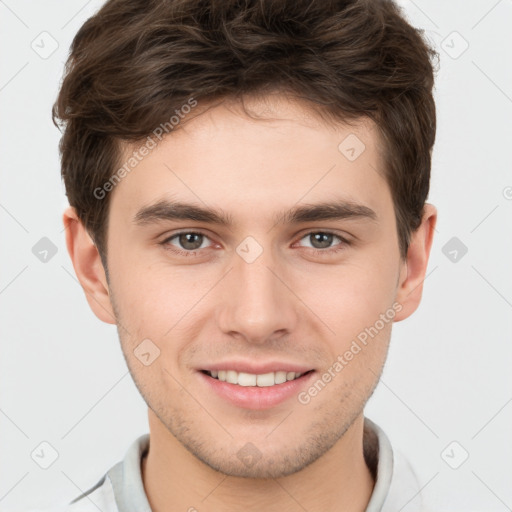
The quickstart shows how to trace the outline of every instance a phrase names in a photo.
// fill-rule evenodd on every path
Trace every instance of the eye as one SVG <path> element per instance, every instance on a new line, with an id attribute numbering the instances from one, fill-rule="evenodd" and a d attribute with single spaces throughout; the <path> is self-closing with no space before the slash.
<path id="1" fill-rule="evenodd" d="M 165 239 L 161 244 L 168 249 L 179 254 L 187 256 L 194 253 L 194 251 L 208 247 L 210 245 L 204 245 L 205 241 L 209 240 L 207 236 L 199 232 L 179 232 Z M 172 241 L 176 239 L 177 246 Z"/>
<path id="2" fill-rule="evenodd" d="M 209 238 L 206 234 L 194 231 L 183 231 L 172 235 L 168 237 L 160 243 L 164 248 L 178 255 L 187 257 L 192 256 L 197 256 L 196 252 L 213 246 L 213 243 L 208 244 Z M 303 236 L 300 241 L 306 240 L 310 242 L 309 246 L 307 245 L 315 255 L 323 256 L 332 254 L 345 249 L 351 243 L 338 234 L 327 231 L 312 231 Z M 337 239 L 339 243 L 334 243 Z"/>
<path id="3" fill-rule="evenodd" d="M 350 244 L 346 239 L 334 233 L 325 231 L 315 231 L 306 234 L 301 240 L 307 240 L 311 243 L 310 247 L 315 250 L 314 252 L 319 254 L 322 253 L 333 253 L 343 249 Z M 336 238 L 341 242 L 334 245 L 332 245 Z"/>

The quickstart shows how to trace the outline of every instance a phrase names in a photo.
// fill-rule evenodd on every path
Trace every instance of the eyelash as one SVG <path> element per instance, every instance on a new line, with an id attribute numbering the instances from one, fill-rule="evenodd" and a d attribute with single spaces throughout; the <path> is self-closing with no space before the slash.
<path id="1" fill-rule="evenodd" d="M 324 231 L 317 230 L 305 233 L 299 240 L 299 241 L 310 235 L 319 233 L 333 236 L 338 238 L 342 242 L 332 248 L 323 249 L 309 248 L 313 253 L 314 255 L 322 257 L 335 254 L 341 251 L 345 250 L 346 246 L 350 246 L 352 242 L 350 242 L 338 234 L 328 230 Z M 189 251 L 179 249 L 173 246 L 169 245 L 170 241 L 179 236 L 185 234 L 194 234 L 201 235 L 207 238 L 210 238 L 206 234 L 200 231 L 181 231 L 174 234 L 164 240 L 160 243 L 164 248 L 180 256 L 190 257 L 194 257 L 196 253 L 204 249 L 200 249 Z"/>

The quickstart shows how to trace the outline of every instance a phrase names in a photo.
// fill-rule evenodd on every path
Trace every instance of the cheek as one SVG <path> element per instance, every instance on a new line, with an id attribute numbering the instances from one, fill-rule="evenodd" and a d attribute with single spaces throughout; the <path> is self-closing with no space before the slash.
<path id="1" fill-rule="evenodd" d="M 127 329 L 120 332 L 126 353 L 131 353 L 143 340 L 150 339 L 164 354 L 172 347 L 172 351 L 178 355 L 196 336 L 202 324 L 202 315 L 208 302 L 202 299 L 214 285 L 218 278 L 211 271 L 198 272 L 189 267 L 172 267 L 168 264 L 160 262 L 150 264 L 134 259 L 130 260 L 125 256 L 110 278 L 120 323 Z"/>
<path id="2" fill-rule="evenodd" d="M 152 339 L 163 348 L 170 340 L 178 351 L 183 348 L 176 345 L 181 341 L 186 344 L 187 339 L 193 339 L 191 330 L 198 329 L 221 304 L 212 304 L 211 300 L 221 297 L 230 291 L 222 288 L 227 285 L 218 282 L 224 270 L 213 266 L 173 266 L 161 256 L 148 261 L 142 251 L 124 252 L 116 248 L 112 252 L 112 267 L 111 280 L 121 318 L 131 335 L 131 344 L 136 344 L 147 338 Z M 336 264 L 312 264 L 298 269 L 291 266 L 282 269 L 283 278 L 293 292 L 289 294 L 288 307 L 294 308 L 312 323 L 319 334 L 323 332 L 339 353 L 361 332 L 372 325 L 392 304 L 396 290 L 396 257 L 380 245 L 378 249 L 361 252 L 358 256 Z M 207 296 L 214 287 L 216 291 Z"/>
<path id="3" fill-rule="evenodd" d="M 341 340 L 345 340 L 349 337 L 355 336 L 360 330 L 373 324 L 393 303 L 396 292 L 396 282 L 397 276 L 390 265 L 378 265 L 374 261 L 366 263 L 314 268 L 299 280 L 296 286 L 297 294 Z"/>
<path id="4" fill-rule="evenodd" d="M 190 281 L 186 287 L 184 283 L 186 272 L 178 267 L 173 267 L 161 259 L 157 261 L 146 258 L 146 251 L 134 251 L 130 253 L 113 250 L 112 259 L 115 263 L 112 267 L 111 279 L 115 285 L 116 295 L 122 311 L 129 316 L 129 320 L 143 324 L 142 320 L 153 322 L 157 318 L 167 318 L 171 321 L 177 305 L 182 305 L 189 291 L 193 291 L 195 283 Z"/>

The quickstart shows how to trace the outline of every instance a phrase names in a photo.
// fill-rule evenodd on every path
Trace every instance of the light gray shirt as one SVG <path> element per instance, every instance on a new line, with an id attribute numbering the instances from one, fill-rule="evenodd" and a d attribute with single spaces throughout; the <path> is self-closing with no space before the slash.
<path id="1" fill-rule="evenodd" d="M 387 436 L 381 428 L 372 421 L 365 417 L 364 422 L 364 454 L 366 462 L 375 478 L 375 485 L 365 512 L 423 512 L 421 489 L 416 475 L 410 464 L 402 453 L 393 449 Z M 41 510 L 32 510 L 28 512 L 98 512 L 98 508 L 103 512 L 152 512 L 143 485 L 141 473 L 141 459 L 148 451 L 150 434 L 144 434 L 136 439 L 127 451 L 124 459 L 116 464 L 91 488 L 63 507 Z"/>

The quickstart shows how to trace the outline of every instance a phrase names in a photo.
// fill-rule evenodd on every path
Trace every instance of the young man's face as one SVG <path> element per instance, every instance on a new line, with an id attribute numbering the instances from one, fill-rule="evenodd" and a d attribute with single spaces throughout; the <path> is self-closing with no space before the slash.
<path id="1" fill-rule="evenodd" d="M 149 408 L 154 428 L 168 431 L 202 462 L 226 474 L 250 477 L 277 477 L 299 471 L 328 451 L 360 416 L 378 381 L 387 352 L 392 322 L 407 317 L 417 306 L 433 228 L 421 228 L 418 242 L 413 241 L 411 265 L 401 260 L 392 197 L 382 172 L 382 159 L 377 150 L 377 131 L 369 122 L 354 128 L 332 128 L 308 115 L 306 109 L 281 97 L 266 101 L 246 101 L 246 107 L 270 120 L 251 120 L 236 106 L 219 105 L 189 121 L 157 145 L 115 188 L 111 196 L 108 233 L 109 295 L 95 288 L 88 300 L 101 320 L 113 322 L 108 312 L 116 317 L 123 351 L 132 375 Z M 259 387 L 222 383 L 201 371 L 220 368 L 261 374 L 293 368 L 308 374 L 290 383 Z M 204 220 L 163 218 L 164 207 L 148 216 L 148 208 L 162 202 L 187 204 L 223 213 L 231 222 L 230 226 Z M 279 218 L 285 212 L 322 203 L 344 203 L 349 214 L 341 218 L 311 220 Z M 324 384 L 310 390 L 324 375 Z M 127 158 L 137 146 L 126 151 Z"/>

